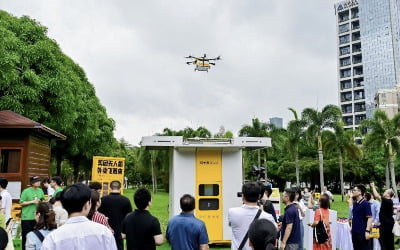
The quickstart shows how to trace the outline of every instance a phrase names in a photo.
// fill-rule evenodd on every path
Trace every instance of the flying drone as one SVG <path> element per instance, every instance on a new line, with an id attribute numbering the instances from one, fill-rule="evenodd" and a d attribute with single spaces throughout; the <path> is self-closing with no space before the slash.
<path id="1" fill-rule="evenodd" d="M 197 57 L 189 55 L 190 56 L 188 56 L 184 58 L 193 59 L 193 61 L 185 62 L 189 65 L 193 64 L 194 66 L 195 64 L 195 71 L 207 71 L 210 69 L 211 65 L 215 65 L 215 62 L 210 62 L 213 61 L 220 60 L 221 58 L 220 56 L 213 58 L 207 58 L 206 54 L 203 54 L 205 55 L 201 57 Z"/>

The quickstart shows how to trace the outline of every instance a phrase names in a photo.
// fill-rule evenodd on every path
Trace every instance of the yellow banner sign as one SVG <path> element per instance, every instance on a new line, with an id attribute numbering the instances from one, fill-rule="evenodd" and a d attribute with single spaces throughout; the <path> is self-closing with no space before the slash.
<path id="1" fill-rule="evenodd" d="M 102 184 L 102 188 L 101 193 L 105 195 L 109 194 L 109 186 L 111 182 L 115 180 L 120 181 L 122 187 L 124 183 L 124 178 L 125 158 L 108 157 L 100 156 L 93 156 L 92 178 L 92 182 L 99 182 Z M 123 192 L 123 187 L 120 191 Z"/>

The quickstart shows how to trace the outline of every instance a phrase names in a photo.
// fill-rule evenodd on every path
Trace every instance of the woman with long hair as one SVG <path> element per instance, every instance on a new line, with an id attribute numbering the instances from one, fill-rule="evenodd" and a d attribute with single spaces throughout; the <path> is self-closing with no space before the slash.
<path id="1" fill-rule="evenodd" d="M 310 226 L 314 227 L 318 224 L 321 219 L 325 225 L 328 236 L 328 240 L 326 242 L 322 243 L 317 243 L 314 237 L 313 238 L 313 249 L 316 250 L 332 250 L 331 236 L 330 229 L 329 216 L 330 198 L 327 194 L 323 194 L 320 196 L 319 203 L 319 208 L 315 210 L 314 218 L 314 222 L 309 224 Z"/>
<path id="2" fill-rule="evenodd" d="M 91 192 L 91 207 L 89 212 L 87 216 L 89 220 L 105 225 L 106 227 L 110 229 L 110 230 L 114 235 L 114 232 L 108 222 L 108 218 L 103 214 L 97 211 L 101 204 L 100 195 L 98 191 L 92 189 Z"/>
<path id="3" fill-rule="evenodd" d="M 52 230 L 57 228 L 57 225 L 55 221 L 55 214 L 52 208 L 52 204 L 45 202 L 47 203 L 39 203 L 37 207 L 35 215 L 36 225 L 34 226 L 34 230 L 28 233 L 27 236 L 25 247 L 26 250 L 40 250 L 44 237 L 52 231 Z"/>

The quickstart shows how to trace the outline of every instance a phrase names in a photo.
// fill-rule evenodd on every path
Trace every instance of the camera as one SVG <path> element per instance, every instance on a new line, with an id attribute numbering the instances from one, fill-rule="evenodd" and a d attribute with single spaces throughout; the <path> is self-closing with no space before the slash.
<path id="1" fill-rule="evenodd" d="M 242 197 L 243 193 L 241 192 L 237 192 L 237 197 Z"/>

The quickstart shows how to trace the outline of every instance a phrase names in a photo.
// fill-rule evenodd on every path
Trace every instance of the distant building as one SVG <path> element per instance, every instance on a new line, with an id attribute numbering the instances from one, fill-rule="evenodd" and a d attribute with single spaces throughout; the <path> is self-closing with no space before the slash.
<path id="1" fill-rule="evenodd" d="M 346 129 L 353 129 L 359 126 L 360 122 L 365 119 L 372 117 L 375 106 L 374 98 L 379 89 L 393 89 L 399 83 L 400 69 L 400 59 L 399 61 L 400 48 L 399 44 L 400 38 L 400 0 L 381 0 L 377 1 L 367 0 L 348 0 L 335 3 L 335 11 L 337 26 L 338 90 L 339 104 L 343 114 L 343 121 Z"/>
<path id="2" fill-rule="evenodd" d="M 378 90 L 378 91 L 375 96 L 375 108 L 383 110 L 388 116 L 391 120 L 397 113 L 399 113 L 400 91 L 400 85 L 396 85 L 396 88 L 392 89 L 386 89 Z"/>
<path id="3" fill-rule="evenodd" d="M 272 124 L 276 126 L 278 128 L 283 128 L 283 118 L 275 117 L 269 119 L 270 124 Z"/>

